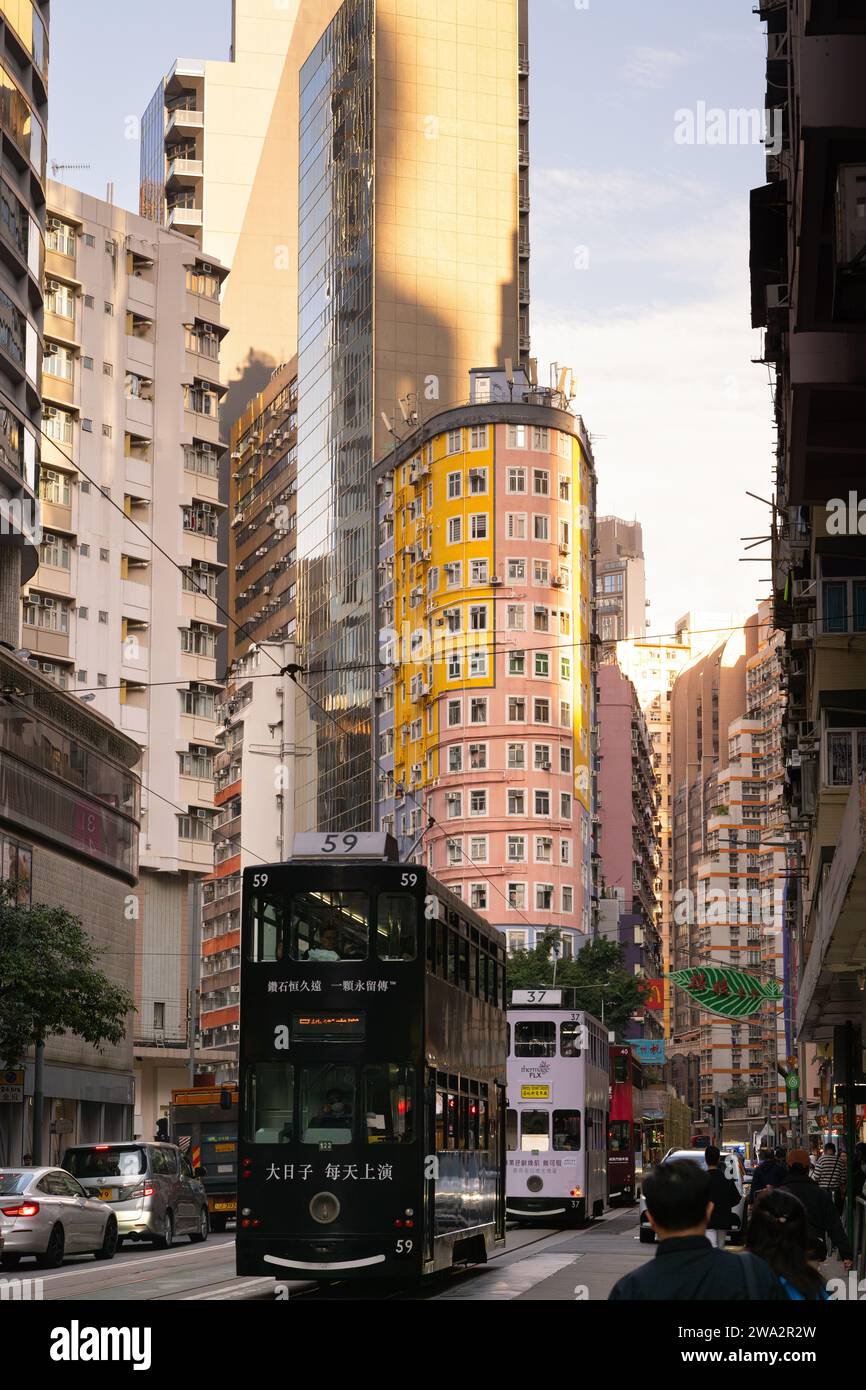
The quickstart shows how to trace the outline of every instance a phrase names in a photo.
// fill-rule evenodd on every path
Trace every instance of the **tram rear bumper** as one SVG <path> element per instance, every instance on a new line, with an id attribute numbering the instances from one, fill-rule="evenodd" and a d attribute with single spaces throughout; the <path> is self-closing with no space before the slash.
<path id="1" fill-rule="evenodd" d="M 238 1237 L 236 1249 L 236 1267 L 238 1276 L 271 1276 L 277 1279 L 296 1278 L 300 1279 L 395 1278 L 420 1274 L 422 1265 L 420 1236 L 415 1234 L 412 1251 L 397 1250 L 398 1241 L 392 1236 L 348 1237 L 323 1240 L 269 1237 L 264 1235 Z"/>
<path id="2" fill-rule="evenodd" d="M 506 1215 L 511 1218 L 523 1221 L 537 1221 L 542 1224 L 556 1224 L 560 1222 L 570 1222 L 581 1223 L 586 1220 L 586 1198 L 517 1198 L 508 1196 L 506 1203 Z"/>

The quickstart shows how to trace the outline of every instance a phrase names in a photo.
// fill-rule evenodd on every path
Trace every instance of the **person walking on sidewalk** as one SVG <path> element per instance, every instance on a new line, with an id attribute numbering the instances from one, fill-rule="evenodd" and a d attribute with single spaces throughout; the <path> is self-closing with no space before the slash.
<path id="1" fill-rule="evenodd" d="M 753 1204 L 759 1193 L 769 1187 L 776 1188 L 784 1182 L 786 1174 L 785 1161 L 786 1151 L 781 1148 L 777 1148 L 773 1151 L 766 1149 L 761 1150 L 760 1161 L 754 1172 L 750 1189 L 749 1204 Z M 781 1154 L 781 1160 L 776 1156 Z"/>
<path id="2" fill-rule="evenodd" d="M 707 1223 L 706 1236 L 710 1243 L 718 1248 L 724 1248 L 727 1235 L 733 1227 L 733 1209 L 740 1200 L 740 1194 L 736 1184 L 732 1178 L 728 1178 L 720 1167 L 721 1153 L 717 1146 L 709 1145 L 705 1150 L 705 1159 L 709 1177 L 709 1199 L 714 1206 Z"/>
<path id="3" fill-rule="evenodd" d="M 710 1175 L 703 1165 L 693 1160 L 678 1160 L 660 1164 L 645 1178 L 643 1188 L 649 1220 L 659 1240 L 655 1258 L 620 1279 L 609 1294 L 610 1301 L 783 1301 L 786 1293 L 766 1261 L 748 1253 L 737 1254 L 714 1248 L 706 1238 L 707 1222 L 713 1210 L 709 1195 Z"/>
<path id="4" fill-rule="evenodd" d="M 794 1196 L 785 1190 L 766 1190 L 758 1196 L 753 1208 L 746 1240 L 746 1249 L 765 1260 L 780 1281 L 788 1299 L 796 1301 L 828 1301 L 824 1280 L 809 1261 L 810 1234 L 805 1206 Z"/>
<path id="5" fill-rule="evenodd" d="M 824 1153 L 818 1161 L 812 1174 L 813 1180 L 822 1188 L 829 1192 L 840 1215 L 843 1207 L 847 1182 L 847 1166 L 843 1155 L 838 1153 L 835 1143 L 831 1141 L 824 1145 Z"/>
<path id="6" fill-rule="evenodd" d="M 808 1170 L 809 1156 L 805 1150 L 792 1149 L 788 1156 L 788 1175 L 785 1183 L 779 1190 L 797 1197 L 805 1207 L 812 1243 L 818 1248 L 820 1260 L 826 1259 L 828 1243 L 835 1246 L 846 1269 L 852 1268 L 852 1250 L 829 1189 L 810 1179 Z"/>

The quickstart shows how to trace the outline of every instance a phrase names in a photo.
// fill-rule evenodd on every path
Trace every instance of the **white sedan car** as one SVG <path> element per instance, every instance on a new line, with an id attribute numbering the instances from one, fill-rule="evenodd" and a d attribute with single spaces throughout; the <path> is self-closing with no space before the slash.
<path id="1" fill-rule="evenodd" d="M 733 1180 L 737 1186 L 739 1199 L 732 1212 L 733 1221 L 732 1234 L 738 1234 L 741 1239 L 744 1228 L 745 1206 L 745 1188 L 741 1163 L 735 1153 L 728 1151 L 721 1153 L 720 1167 L 725 1177 Z M 639 1203 L 639 1238 L 642 1243 L 654 1243 L 656 1238 L 648 1217 L 645 1198 L 641 1195 Z M 692 1150 L 670 1150 L 663 1159 L 663 1163 L 679 1160 L 695 1161 L 706 1168 L 705 1149 Z"/>
<path id="2" fill-rule="evenodd" d="M 4 1269 L 15 1268 L 23 1257 L 32 1256 L 40 1267 L 54 1268 L 62 1264 L 65 1255 L 92 1253 L 97 1260 L 111 1260 L 116 1252 L 118 1241 L 117 1219 L 110 1207 L 102 1201 L 91 1198 L 73 1176 L 61 1169 L 40 1167 L 27 1169 L 0 1168 L 0 1264 Z"/>

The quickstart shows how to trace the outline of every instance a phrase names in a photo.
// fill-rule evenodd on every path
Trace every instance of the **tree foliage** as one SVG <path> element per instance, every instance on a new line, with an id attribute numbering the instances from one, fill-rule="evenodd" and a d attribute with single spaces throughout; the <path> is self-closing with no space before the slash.
<path id="1" fill-rule="evenodd" d="M 621 946 L 604 938 L 598 938 L 587 943 L 573 959 L 556 961 L 556 987 L 577 987 L 581 991 L 576 997 L 576 1007 L 601 1019 L 603 999 L 605 1026 L 614 1032 L 618 1041 L 629 1031 L 629 1021 L 643 1005 L 643 989 L 640 979 L 629 973 L 623 963 L 623 950 Z M 507 985 L 510 1001 L 512 990 L 549 987 L 553 984 L 554 970 L 553 950 L 560 943 L 561 933 L 555 929 L 545 933 L 533 950 L 516 951 L 507 958 Z"/>
<path id="2" fill-rule="evenodd" d="M 106 1044 L 118 1044 L 125 1035 L 128 1015 L 135 1005 L 127 991 L 111 983 L 97 967 L 95 950 L 79 919 L 63 909 L 36 903 L 29 907 L 15 906 L 14 892 L 5 881 L 0 880 L 0 1058 L 8 1067 L 19 1065 L 30 1047 L 56 1034 L 71 1033 L 100 1050 Z"/>

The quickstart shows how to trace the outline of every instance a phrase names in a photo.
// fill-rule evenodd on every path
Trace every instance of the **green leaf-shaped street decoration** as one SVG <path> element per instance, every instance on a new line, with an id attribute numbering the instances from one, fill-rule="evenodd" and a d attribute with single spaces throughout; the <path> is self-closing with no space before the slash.
<path id="1" fill-rule="evenodd" d="M 775 980 L 764 980 L 731 967 L 703 966 L 674 972 L 668 977 L 706 1010 L 728 1017 L 747 1017 L 756 1014 L 766 1001 L 778 999 L 782 996 L 782 984 Z"/>

